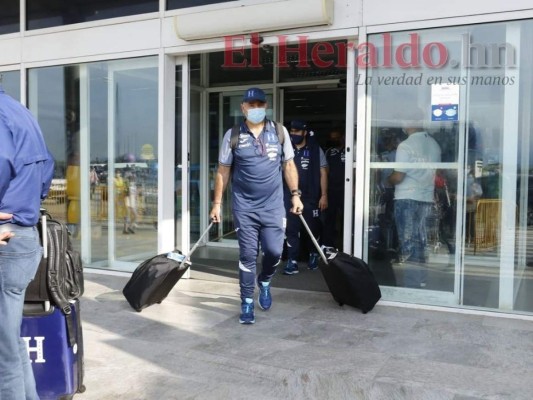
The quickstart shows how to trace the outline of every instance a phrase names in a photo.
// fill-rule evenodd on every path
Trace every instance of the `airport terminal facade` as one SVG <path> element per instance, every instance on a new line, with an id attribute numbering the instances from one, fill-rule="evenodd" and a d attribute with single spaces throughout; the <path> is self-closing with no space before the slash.
<path id="1" fill-rule="evenodd" d="M 533 8 L 528 0 L 503 3 L 495 0 L 430 4 L 421 0 L 228 0 L 222 1 L 134 0 L 51 2 L 45 7 L 39 0 L 6 0 L 0 15 L 0 70 L 4 90 L 27 105 L 37 118 L 56 161 L 55 179 L 45 206 L 56 217 L 68 223 L 87 267 L 129 272 L 148 256 L 176 248 L 187 249 L 207 226 L 219 147 L 224 132 L 241 118 L 239 107 L 243 90 L 254 85 L 266 90 L 270 117 L 286 124 L 292 119 L 305 119 L 324 148 L 328 131 L 341 127 L 346 134 L 344 192 L 344 213 L 339 223 L 338 247 L 368 261 L 379 282 L 385 300 L 416 304 L 530 315 L 533 311 L 533 248 L 528 234 L 533 224 L 533 140 L 533 67 Z M 405 287 L 402 279 L 406 266 L 399 262 L 394 213 L 394 191 L 386 177 L 396 168 L 436 170 L 434 203 L 426 224 L 427 284 L 420 288 Z M 395 149 L 405 138 L 405 114 L 412 109 L 423 110 L 426 130 L 438 143 L 442 152 L 440 162 L 400 163 L 394 157 Z M 214 248 L 236 248 L 229 201 L 224 201 L 224 222 L 210 233 L 205 245 Z M 127 186 L 136 207 L 133 216 L 122 200 Z"/>

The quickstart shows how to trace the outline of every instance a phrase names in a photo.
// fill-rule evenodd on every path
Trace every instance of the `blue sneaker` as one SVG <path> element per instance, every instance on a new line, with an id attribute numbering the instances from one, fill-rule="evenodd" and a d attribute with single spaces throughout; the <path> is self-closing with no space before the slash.
<path id="1" fill-rule="evenodd" d="M 289 275 L 298 274 L 299 272 L 298 266 L 297 262 L 289 258 L 283 272 L 284 275 Z"/>
<path id="2" fill-rule="evenodd" d="M 315 270 L 318 269 L 319 255 L 318 253 L 310 253 L 309 258 L 308 264 L 308 268 L 311 270 Z"/>
<path id="3" fill-rule="evenodd" d="M 258 299 L 258 303 L 261 309 L 265 311 L 269 310 L 271 308 L 272 302 L 272 297 L 270 291 L 270 282 L 260 281 L 258 279 L 259 294 Z"/>
<path id="4" fill-rule="evenodd" d="M 254 302 L 252 298 L 246 298 L 241 304 L 241 312 L 240 316 L 239 321 L 242 324 L 254 324 L 255 322 L 254 311 Z"/>

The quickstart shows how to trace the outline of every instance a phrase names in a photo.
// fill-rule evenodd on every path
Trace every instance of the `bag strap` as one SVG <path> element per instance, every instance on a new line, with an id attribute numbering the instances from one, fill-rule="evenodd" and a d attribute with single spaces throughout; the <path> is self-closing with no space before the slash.
<path id="1" fill-rule="evenodd" d="M 49 290 L 53 301 L 62 311 L 66 315 L 71 314 L 71 306 L 68 300 L 62 292 L 61 293 L 58 277 L 58 265 L 64 265 L 66 262 L 66 254 L 59 254 L 58 250 L 62 249 L 66 249 L 67 243 L 66 244 L 68 232 L 65 227 L 59 224 L 60 229 L 65 231 L 58 235 L 56 230 L 48 230 L 48 226 L 47 215 L 43 213 L 41 217 L 41 221 L 43 242 L 43 246 L 47 250 L 43 250 L 44 256 L 47 260 L 47 278 Z M 61 243 L 63 239 L 66 243 Z"/>
<path id="2" fill-rule="evenodd" d="M 274 122 L 275 126 L 276 132 L 277 133 L 279 142 L 282 147 L 282 151 L 283 151 L 283 147 L 284 141 L 285 138 L 283 125 L 279 122 Z"/>
<path id="3" fill-rule="evenodd" d="M 66 253 L 63 256 L 53 249 L 60 249 L 61 243 L 56 231 L 48 235 L 48 219 L 52 220 L 46 209 L 40 208 L 41 218 L 41 232 L 43 252 L 43 258 L 46 259 L 47 271 L 47 283 L 51 298 L 54 304 L 59 307 L 65 316 L 67 328 L 67 334 L 70 347 L 73 347 L 76 343 L 76 337 L 71 304 L 60 290 L 59 287 L 57 267 L 62 259 L 66 264 Z M 68 242 L 67 235 L 69 234 L 65 227 L 59 224 L 60 228 L 65 231 L 60 236 L 65 240 L 64 247 L 66 249 Z M 50 303 L 45 301 L 45 307 L 50 307 Z M 49 253 L 49 244 L 51 241 L 52 245 Z"/>
<path id="4" fill-rule="evenodd" d="M 233 150 L 237 148 L 238 139 L 240 134 L 240 125 L 237 124 L 232 127 L 230 139 L 230 148 Z M 283 146 L 285 137 L 283 125 L 279 122 L 272 122 L 274 123 L 279 142 L 282 147 L 282 152 L 283 150 Z"/>
<path id="5" fill-rule="evenodd" d="M 232 150 L 232 151 L 237 148 L 238 139 L 240 134 L 240 125 L 234 125 L 232 128 L 231 132 L 230 141 L 230 147 Z"/>

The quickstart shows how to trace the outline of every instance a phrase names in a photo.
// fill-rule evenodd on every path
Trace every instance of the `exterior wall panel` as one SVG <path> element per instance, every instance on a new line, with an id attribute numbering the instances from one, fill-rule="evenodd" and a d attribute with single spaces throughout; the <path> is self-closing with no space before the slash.
<path id="1" fill-rule="evenodd" d="M 399 2 L 392 2 L 388 0 L 363 0 L 363 18 L 362 25 L 367 26 L 405 22 L 460 17 L 523 10 L 532 10 L 532 4 L 530 0 L 515 0 L 503 2 L 499 0 L 472 0 L 468 1 L 460 0 L 452 0 L 444 2 L 428 2 L 424 0 L 406 0 Z"/>
<path id="2" fill-rule="evenodd" d="M 22 62 L 36 62 L 102 55 L 146 50 L 151 49 L 158 50 L 160 46 L 160 19 L 154 19 L 127 23 L 101 26 L 90 28 L 64 31 L 38 35 L 27 36 L 20 40 L 22 47 Z"/>
<path id="3" fill-rule="evenodd" d="M 0 66 L 3 66 L 13 64 L 17 64 L 21 62 L 22 44 L 22 39 L 18 37 L 2 40 L 0 40 Z"/>

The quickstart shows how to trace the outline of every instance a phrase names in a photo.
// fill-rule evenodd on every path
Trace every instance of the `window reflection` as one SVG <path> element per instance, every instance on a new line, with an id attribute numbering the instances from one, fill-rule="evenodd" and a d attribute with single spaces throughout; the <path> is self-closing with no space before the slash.
<path id="1" fill-rule="evenodd" d="M 28 96 L 30 109 L 37 117 L 48 146 L 56 161 L 56 168 L 50 194 L 43 204 L 53 217 L 66 223 L 72 234 L 74 246 L 81 250 L 86 265 L 132 270 L 142 261 L 157 250 L 157 180 L 158 172 L 157 149 L 157 58 L 150 58 L 30 69 L 28 75 Z M 84 142 L 89 143 L 88 148 L 79 145 Z M 80 93 L 89 93 L 86 98 Z"/>
<path id="2" fill-rule="evenodd" d="M 395 45 L 409 42 L 413 34 L 420 39 L 420 48 L 437 41 L 447 49 L 448 59 L 455 61 L 438 68 L 403 68 L 393 65 L 389 68 L 369 68 L 369 104 L 372 118 L 371 127 L 369 172 L 370 176 L 366 246 L 369 263 L 383 286 L 409 288 L 404 275 L 417 266 L 405 259 L 402 249 L 402 227 L 398 227 L 398 186 L 392 185 L 388 177 L 407 168 L 398 157 L 398 149 L 407 142 L 403 112 L 413 106 L 421 108 L 426 114 L 426 132 L 439 144 L 442 158 L 436 163 L 422 158 L 415 169 L 435 170 L 431 205 L 426 214 L 416 220 L 420 230 L 425 230 L 424 254 L 415 261 L 423 259 L 428 281 L 416 291 L 423 298 L 422 289 L 432 292 L 425 297 L 428 303 L 454 304 L 458 301 L 467 306 L 526 310 L 533 311 L 533 293 L 529 292 L 533 279 L 528 273 L 533 261 L 529 258 L 533 209 L 530 192 L 532 149 L 531 133 L 533 124 L 530 101 L 533 95 L 533 78 L 531 72 L 531 58 L 524 55 L 525 44 L 533 39 L 533 21 L 520 21 L 390 34 Z M 459 84 L 458 118 L 433 118 L 431 114 L 434 98 L 430 78 Z M 378 50 L 377 64 L 383 64 L 383 35 L 370 35 L 370 40 Z M 420 77 L 421 82 L 416 84 L 391 84 L 391 79 Z M 409 295 L 398 291 L 398 299 L 409 301 Z M 496 48 L 502 49 L 496 58 L 488 56 Z"/>
<path id="3" fill-rule="evenodd" d="M 174 9 L 178 9 L 192 7 L 214 4 L 230 2 L 234 2 L 237 0 L 167 0 L 167 9 L 169 10 Z"/>
<path id="4" fill-rule="evenodd" d="M 20 0 L 3 0 L 2 3 L 0 13 L 0 35 L 3 34 L 12 33 L 20 31 Z"/>
<path id="5" fill-rule="evenodd" d="M 159 0 L 108 0 L 104 1 L 86 0 L 67 1 L 59 0 L 48 0 L 44 2 L 40 0 L 26 0 L 26 6 L 27 28 L 29 30 L 45 28 L 106 19 L 159 11 Z"/>
<path id="6" fill-rule="evenodd" d="M 9 95 L 15 99 L 20 101 L 20 71 L 0 71 L 0 87 Z"/>

